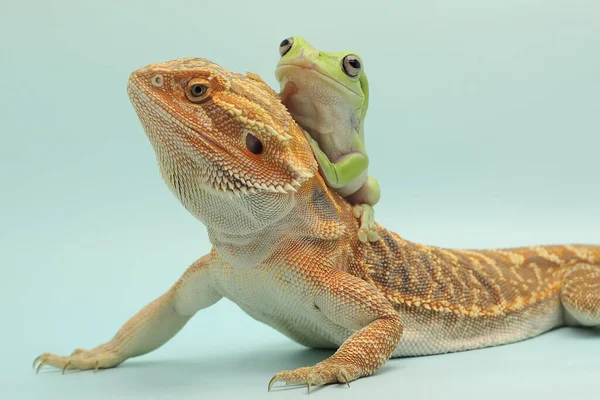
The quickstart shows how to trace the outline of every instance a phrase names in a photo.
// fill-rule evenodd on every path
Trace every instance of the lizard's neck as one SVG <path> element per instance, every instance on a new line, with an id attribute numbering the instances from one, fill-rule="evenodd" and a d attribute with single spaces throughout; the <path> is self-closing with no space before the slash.
<path id="1" fill-rule="evenodd" d="M 248 269 L 260 264 L 271 255 L 278 242 L 291 231 L 290 225 L 294 223 L 297 207 L 296 200 L 291 196 L 286 200 L 282 199 L 276 206 L 281 212 L 271 215 L 268 221 L 258 220 L 253 216 L 251 210 L 257 208 L 261 202 L 256 200 L 247 202 L 240 201 L 236 198 L 234 201 L 238 207 L 231 207 L 232 203 L 227 203 L 240 218 L 232 218 L 226 216 L 227 226 L 221 222 L 214 224 L 212 220 L 205 217 L 201 218 L 206 226 L 210 241 L 219 255 L 236 269 Z M 219 215 L 220 211 L 217 209 L 208 213 Z M 260 199 L 260 195 L 255 195 Z"/>
<path id="2" fill-rule="evenodd" d="M 270 203 L 266 208 L 278 206 L 282 212 L 271 215 L 268 224 L 255 225 L 255 229 L 246 230 L 241 234 L 239 230 L 233 229 L 225 230 L 220 227 L 205 222 L 211 242 L 219 254 L 236 269 L 252 268 L 261 264 L 271 257 L 287 249 L 291 243 L 303 240 L 343 241 L 347 238 L 356 236 L 356 222 L 351 213 L 340 213 L 340 207 L 349 206 L 336 194 L 328 189 L 319 174 L 298 189 L 297 193 L 281 196 L 278 203 Z M 239 203 L 245 207 L 241 213 L 250 214 L 249 208 L 261 208 L 263 203 L 257 196 L 253 202 Z M 350 218 L 340 217 L 348 214 Z"/>
<path id="3" fill-rule="evenodd" d="M 202 177 L 209 166 L 206 161 L 193 157 L 194 151 L 180 152 L 176 162 L 169 155 L 164 144 L 150 135 L 151 141 L 155 148 L 162 176 L 171 190 L 189 212 L 202 222 L 207 228 L 210 240 L 218 253 L 235 268 L 242 269 L 259 265 L 278 252 L 284 252 L 291 241 L 304 240 L 342 241 L 356 237 L 357 224 L 349 205 L 336 193 L 328 188 L 320 174 L 316 174 L 300 186 L 295 193 L 275 193 L 260 191 L 238 196 L 231 193 L 215 190 L 202 184 Z"/>

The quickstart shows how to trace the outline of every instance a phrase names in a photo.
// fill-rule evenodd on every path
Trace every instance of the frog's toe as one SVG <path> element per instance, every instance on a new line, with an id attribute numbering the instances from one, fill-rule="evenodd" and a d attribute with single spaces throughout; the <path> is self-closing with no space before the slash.
<path id="1" fill-rule="evenodd" d="M 362 228 L 360 228 L 358 232 L 358 236 L 359 240 L 363 243 L 366 243 L 368 239 L 369 235 L 366 229 Z"/>
<path id="2" fill-rule="evenodd" d="M 369 228 L 367 235 L 369 242 L 375 242 L 379 240 L 379 236 L 377 228 L 375 224 L 372 224 Z"/>

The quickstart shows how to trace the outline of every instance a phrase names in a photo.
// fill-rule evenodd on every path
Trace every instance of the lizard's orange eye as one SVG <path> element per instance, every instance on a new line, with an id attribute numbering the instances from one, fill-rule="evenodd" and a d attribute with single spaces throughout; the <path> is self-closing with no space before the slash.
<path id="1" fill-rule="evenodd" d="M 203 79 L 194 79 L 187 85 L 186 95 L 189 100 L 194 103 L 200 103 L 206 101 L 210 96 L 212 90 L 208 82 Z"/>

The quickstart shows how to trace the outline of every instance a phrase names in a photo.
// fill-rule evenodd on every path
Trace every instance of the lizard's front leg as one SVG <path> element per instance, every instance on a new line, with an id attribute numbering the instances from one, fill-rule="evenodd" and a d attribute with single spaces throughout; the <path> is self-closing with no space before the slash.
<path id="1" fill-rule="evenodd" d="M 44 353 L 34 360 L 34 368 L 38 361 L 37 372 L 43 365 L 50 365 L 64 370 L 71 369 L 77 369 L 82 370 L 115 367 L 127 359 L 150 352 L 160 347 L 176 334 L 198 310 L 205 308 L 217 302 L 221 297 L 212 287 L 208 274 L 208 270 L 215 257 L 214 252 L 201 258 L 191 265 L 181 278 L 164 294 L 146 306 L 130 319 L 118 332 L 113 339 L 108 342 L 90 350 L 77 349 L 69 356 L 60 356 L 50 353 Z"/>
<path id="2" fill-rule="evenodd" d="M 269 384 L 269 391 L 275 382 L 284 382 L 288 384 L 306 384 L 309 390 L 312 385 L 322 385 L 330 383 L 347 383 L 361 377 L 370 375 L 380 368 L 390 357 L 400 340 L 403 328 L 399 315 L 385 297 L 372 285 L 356 277 L 339 270 L 326 270 L 321 274 L 316 274 L 305 284 L 312 285 L 316 293 L 315 300 L 315 307 L 334 323 L 355 332 L 339 348 L 334 355 L 312 367 L 305 367 L 290 371 L 281 371 L 273 377 Z"/>

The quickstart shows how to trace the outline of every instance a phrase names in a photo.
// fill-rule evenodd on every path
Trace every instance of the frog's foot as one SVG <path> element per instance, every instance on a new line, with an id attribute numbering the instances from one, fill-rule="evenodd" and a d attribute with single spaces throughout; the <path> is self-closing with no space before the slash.
<path id="1" fill-rule="evenodd" d="M 306 385 L 309 393 L 312 386 L 318 386 L 335 383 L 341 383 L 349 386 L 349 382 L 353 381 L 361 376 L 358 369 L 353 365 L 336 364 L 328 363 L 327 360 L 312 367 L 305 367 L 294 370 L 281 371 L 274 376 L 269 383 L 268 390 L 270 391 L 274 383 L 279 382 L 283 382 L 287 385 Z"/>
<path id="2" fill-rule="evenodd" d="M 378 231 L 377 227 L 374 221 L 374 211 L 373 207 L 367 204 L 359 204 L 354 206 L 353 211 L 356 218 L 360 218 L 360 227 L 358 233 L 359 240 L 364 243 L 368 241 L 372 242 L 376 242 L 379 238 Z"/>
<path id="3" fill-rule="evenodd" d="M 89 351 L 82 349 L 77 349 L 69 356 L 60 356 L 50 353 L 43 353 L 34 360 L 33 365 L 37 373 L 44 365 L 49 365 L 63 370 L 63 374 L 67 370 L 88 370 L 93 369 L 95 370 L 114 367 L 121 363 L 124 359 L 114 348 L 112 345 L 106 344 Z"/>

